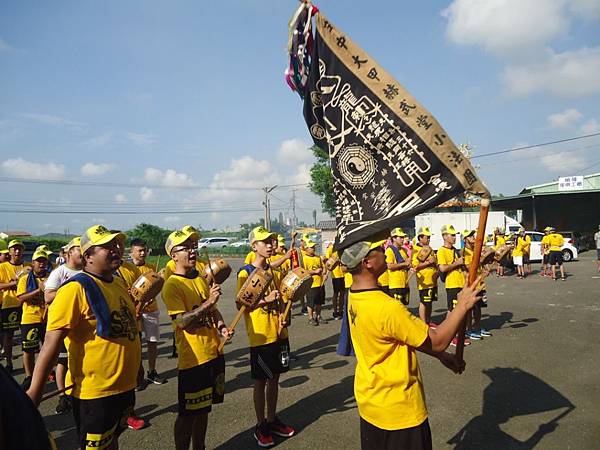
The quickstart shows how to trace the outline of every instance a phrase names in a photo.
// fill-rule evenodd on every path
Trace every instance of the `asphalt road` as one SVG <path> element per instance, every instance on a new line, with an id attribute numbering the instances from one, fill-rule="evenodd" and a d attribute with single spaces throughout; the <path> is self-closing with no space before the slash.
<path id="1" fill-rule="evenodd" d="M 489 306 L 484 312 L 483 324 L 493 335 L 466 348 L 467 371 L 462 375 L 454 375 L 429 356 L 420 353 L 419 360 L 422 370 L 435 449 L 597 449 L 600 441 L 600 336 L 596 328 L 600 323 L 600 274 L 596 272 L 595 252 L 585 252 L 578 261 L 565 264 L 569 276 L 566 282 L 554 281 L 537 276 L 538 265 L 534 264 L 536 274 L 524 280 L 509 277 L 488 279 Z M 332 321 L 317 327 L 309 326 L 297 310 L 289 336 L 292 349 L 298 357 L 287 374 L 282 376 L 278 410 L 281 418 L 297 429 L 298 435 L 288 440 L 277 439 L 277 447 L 312 449 L 359 449 L 358 413 L 353 397 L 354 359 L 339 356 L 335 353 L 340 323 Z M 226 396 L 224 404 L 215 406 L 209 418 L 206 448 L 227 449 L 257 448 L 251 432 L 255 423 L 252 396 L 247 340 L 242 321 L 233 342 L 226 346 Z M 126 431 L 120 439 L 121 449 L 173 449 L 173 426 L 177 409 L 177 381 L 176 360 L 169 359 L 171 332 L 170 324 L 164 314 L 158 369 L 170 382 L 161 386 L 152 385 L 137 395 L 136 412 L 150 421 L 150 427 L 140 431 Z M 77 449 L 72 417 L 54 415 L 55 399 L 41 405 L 41 411 L 61 450 Z M 234 315 L 234 282 L 232 278 L 225 283 L 220 308 L 227 321 Z M 438 323 L 444 316 L 445 295 L 440 288 L 440 299 L 433 311 Z M 19 383 L 23 379 L 20 358 L 15 363 Z M 410 305 L 415 310 L 418 298 L 413 294 Z M 240 262 L 232 259 L 231 263 L 236 269 Z M 324 317 L 331 316 L 328 304 Z M 55 387 L 48 383 L 48 391 Z"/>

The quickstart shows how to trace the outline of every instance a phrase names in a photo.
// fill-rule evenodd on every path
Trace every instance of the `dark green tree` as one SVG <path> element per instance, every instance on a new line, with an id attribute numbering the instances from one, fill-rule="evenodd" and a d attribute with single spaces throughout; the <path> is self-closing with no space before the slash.
<path id="1" fill-rule="evenodd" d="M 329 156 L 327 152 L 316 145 L 312 145 L 311 149 L 317 160 L 312 166 L 310 172 L 311 180 L 309 187 L 312 192 L 320 197 L 323 212 L 327 213 L 333 217 L 335 217 L 335 202 L 333 188 L 333 178 L 331 172 Z"/>
<path id="2" fill-rule="evenodd" d="M 132 239 L 137 238 L 145 240 L 149 248 L 158 249 L 162 249 L 171 231 L 151 224 L 142 223 L 137 225 L 132 229 L 126 232 L 127 239 L 127 243 L 131 242 Z"/>

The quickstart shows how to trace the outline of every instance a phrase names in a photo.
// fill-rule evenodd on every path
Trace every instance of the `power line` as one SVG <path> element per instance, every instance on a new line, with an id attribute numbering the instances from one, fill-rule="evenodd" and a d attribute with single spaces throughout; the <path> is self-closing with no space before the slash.
<path id="1" fill-rule="evenodd" d="M 252 209 L 243 209 L 223 211 L 222 209 L 200 210 L 192 210 L 152 211 L 148 210 L 132 211 L 91 210 L 70 210 L 66 211 L 62 210 L 36 210 L 32 209 L 26 210 L 0 209 L 0 213 L 8 213 L 13 214 L 17 213 L 32 214 L 77 214 L 81 215 L 86 214 L 116 214 L 116 215 L 137 213 L 142 214 L 148 214 L 152 215 L 157 214 L 171 214 L 175 215 L 186 214 L 206 214 L 222 212 L 234 213 L 247 212 L 260 212 L 264 210 L 260 209 Z M 283 208 L 274 208 L 275 211 L 283 211 Z"/>
<path id="2" fill-rule="evenodd" d="M 486 157 L 509 153 L 528 149 L 545 146 L 577 140 L 598 136 L 600 136 L 600 132 L 596 133 L 585 135 L 569 138 L 553 141 L 532 145 L 525 146 L 509 149 L 497 151 L 479 155 L 472 156 L 471 159 L 481 158 Z"/>

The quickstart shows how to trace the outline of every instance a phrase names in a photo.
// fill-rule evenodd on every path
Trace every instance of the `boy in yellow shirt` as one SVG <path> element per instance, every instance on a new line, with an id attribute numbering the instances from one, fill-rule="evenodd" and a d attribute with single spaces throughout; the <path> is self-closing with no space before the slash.
<path id="1" fill-rule="evenodd" d="M 56 360 L 63 340 L 67 338 L 68 364 L 67 385 L 74 385 L 70 392 L 73 399 L 73 411 L 81 449 L 97 448 L 118 449 L 118 437 L 127 426 L 126 419 L 133 409 L 137 374 L 141 358 L 140 345 L 134 305 L 121 278 L 113 275 L 120 263 L 118 244 L 123 245 L 124 237 L 123 233 L 112 233 L 102 225 L 94 225 L 81 236 L 81 249 L 83 256 L 83 273 L 74 275 L 69 281 L 61 286 L 48 310 L 47 328 L 45 341 L 34 370 L 31 386 L 27 393 L 35 405 L 39 404 L 48 375 Z"/>
<path id="2" fill-rule="evenodd" d="M 494 231 L 494 249 L 497 249 L 502 246 L 506 244 L 506 240 L 502 231 L 497 227 Z M 496 268 L 497 276 L 502 277 L 504 276 L 504 260 L 497 262 Z"/>
<path id="3" fill-rule="evenodd" d="M 547 243 L 549 254 L 548 260 L 551 267 L 552 280 L 557 280 L 556 273 L 556 266 L 559 266 L 561 276 L 561 280 L 566 281 L 565 274 L 563 264 L 562 247 L 564 244 L 564 239 L 562 235 L 556 232 L 555 228 L 550 227 L 549 234 L 547 237 Z"/>
<path id="4" fill-rule="evenodd" d="M 40 347 L 40 343 L 43 343 L 46 329 L 45 320 L 44 283 L 49 273 L 48 267 L 49 261 L 49 254 L 43 251 L 36 251 L 32 256 L 32 269 L 28 274 L 21 277 L 18 282 L 16 293 L 18 299 L 22 305 L 21 331 L 22 339 L 23 365 L 26 376 L 22 384 L 23 389 L 27 390 L 30 385 L 35 362 L 35 353 L 39 353 Z"/>
<path id="5" fill-rule="evenodd" d="M 342 315 L 344 299 L 344 273 L 342 272 L 341 265 L 338 263 L 336 267 L 331 271 L 331 275 L 333 291 L 332 303 L 333 311 L 332 318 L 335 320 L 342 320 L 343 313 Z M 326 248 L 325 261 L 326 261 L 333 257 L 339 260 L 338 252 L 333 250 L 333 244 L 331 244 Z"/>
<path id="6" fill-rule="evenodd" d="M 283 437 L 290 437 L 295 434 L 295 430 L 278 419 L 276 415 L 280 374 L 289 371 L 289 344 L 287 327 L 279 333 L 284 306 L 280 304 L 281 294 L 276 288 L 279 284 L 279 280 L 273 280 L 263 297 L 251 311 L 246 310 L 244 316 L 250 347 L 251 376 L 254 381 L 253 392 L 253 398 L 257 422 L 254 433 L 255 438 L 260 447 L 269 447 L 274 445 L 273 434 Z M 273 254 L 273 240 L 274 234 L 262 227 L 256 227 L 249 233 L 249 240 L 256 257 L 252 264 L 242 266 L 238 273 L 237 291 L 240 290 L 255 268 L 261 268 L 270 272 L 268 260 Z M 277 272 L 273 272 L 275 277 L 279 276 Z"/>
<path id="7" fill-rule="evenodd" d="M 354 382 L 354 392 L 360 417 L 361 449 L 366 450 L 397 449 L 432 449 L 432 443 L 421 373 L 416 354 L 417 350 L 435 357 L 456 374 L 464 371 L 464 363 L 445 351 L 467 313 L 477 301 L 477 279 L 473 286 L 466 287 L 458 295 L 455 310 L 434 330 L 412 314 L 401 302 L 395 301 L 377 286 L 377 279 L 387 268 L 381 238 L 374 237 L 367 241 L 361 241 L 345 249 L 342 254 L 342 262 L 352 274 L 353 282 L 349 297 L 349 311 L 351 336 L 357 360 Z"/>
<path id="8" fill-rule="evenodd" d="M 302 262 L 304 268 L 311 274 L 313 281 L 311 287 L 307 295 L 307 307 L 309 320 L 309 324 L 317 326 L 321 323 L 328 323 L 321 318 L 321 310 L 322 306 L 325 302 L 325 293 L 323 288 L 324 278 L 326 274 L 326 270 L 320 257 L 316 253 L 316 243 L 313 241 L 307 241 L 305 244 L 305 251 Z"/>
<path id="9" fill-rule="evenodd" d="M 386 262 L 388 267 L 389 295 L 400 301 L 405 305 L 409 305 L 410 296 L 410 292 L 407 281 L 408 279 L 408 270 L 411 266 L 411 261 L 403 247 L 404 239 L 406 235 L 401 228 L 395 228 L 391 233 L 391 245 L 385 250 Z"/>
<path id="10" fill-rule="evenodd" d="M 419 316 L 423 322 L 427 323 L 430 327 L 435 328 L 436 324 L 431 322 L 432 306 L 433 302 L 437 301 L 437 293 L 438 289 L 437 282 L 438 276 L 436 255 L 434 251 L 430 249 L 429 245 L 432 234 L 428 227 L 420 227 L 417 231 L 417 235 L 413 246 L 412 259 L 412 266 L 411 270 L 416 273 L 416 278 L 420 301 L 419 308 Z M 421 261 L 419 254 L 423 248 L 429 248 L 431 251 L 429 255 L 425 260 Z"/>
<path id="11" fill-rule="evenodd" d="M 178 352 L 178 394 L 179 410 L 174 429 L 175 450 L 188 450 L 191 441 L 194 448 L 204 448 L 208 417 L 213 403 L 222 403 L 224 396 L 224 379 L 225 365 L 224 358 L 218 351 L 221 335 L 228 340 L 231 336 L 216 305 L 221 293 L 221 287 L 216 284 L 209 288 L 206 279 L 196 271 L 197 245 L 197 233 L 178 230 L 170 234 L 165 245 L 165 250 L 175 264 L 175 270 L 165 283 L 161 296 L 174 323 Z"/>
<path id="12" fill-rule="evenodd" d="M 8 244 L 10 259 L 0 264 L 0 292 L 2 296 L 2 302 L 0 314 L 2 321 L 3 339 L 4 337 L 4 355 L 7 361 L 6 368 L 10 374 L 13 370 L 13 363 L 12 365 L 14 331 L 20 328 L 22 309 L 21 304 L 17 298 L 16 291 L 19 277 L 29 264 L 24 263 L 23 258 L 24 244 L 20 241 L 15 239 L 10 241 Z"/>
<path id="13" fill-rule="evenodd" d="M 524 258 L 527 247 L 527 242 L 524 229 L 520 227 L 519 232 L 514 241 L 514 247 L 512 251 L 513 263 L 517 269 L 517 274 L 518 278 L 523 279 L 525 278 Z"/>

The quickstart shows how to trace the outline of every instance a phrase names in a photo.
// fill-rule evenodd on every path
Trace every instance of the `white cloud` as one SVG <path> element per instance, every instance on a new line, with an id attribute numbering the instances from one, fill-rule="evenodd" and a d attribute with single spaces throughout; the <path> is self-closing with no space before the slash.
<path id="1" fill-rule="evenodd" d="M 571 152 L 572 153 L 564 152 L 560 152 L 552 154 L 541 156 L 541 161 L 542 165 L 552 172 L 569 173 L 582 169 L 586 166 L 586 162 L 582 155 Z"/>
<path id="2" fill-rule="evenodd" d="M 548 117 L 547 120 L 548 125 L 553 128 L 566 128 L 572 125 L 580 119 L 582 115 L 576 108 L 570 108 L 562 112 L 553 114 Z"/>
<path id="3" fill-rule="evenodd" d="M 125 203 L 127 202 L 127 198 L 123 193 L 119 193 L 115 195 L 115 201 L 118 203 Z"/>
<path id="4" fill-rule="evenodd" d="M 134 144 L 138 146 L 143 147 L 149 146 L 156 143 L 156 136 L 150 134 L 146 134 L 131 132 L 125 132 L 124 135 L 127 140 Z"/>
<path id="5" fill-rule="evenodd" d="M 24 113 L 19 115 L 22 117 L 45 125 L 56 127 L 70 128 L 81 131 L 85 131 L 88 127 L 87 125 L 81 122 L 74 121 L 60 116 L 48 114 L 28 113 Z"/>
<path id="6" fill-rule="evenodd" d="M 592 118 L 588 120 L 581 126 L 580 132 L 585 135 L 590 134 L 600 133 L 600 122 L 593 118 Z"/>
<path id="7" fill-rule="evenodd" d="M 103 175 L 110 171 L 114 167 L 110 164 L 104 163 L 97 164 L 89 162 L 81 166 L 81 174 L 85 176 L 96 176 Z"/>
<path id="8" fill-rule="evenodd" d="M 39 163 L 25 160 L 21 158 L 16 159 L 10 159 L 3 162 L 1 167 L 5 173 L 10 175 L 13 177 L 29 179 L 65 179 L 65 168 L 63 164 L 47 163 Z"/>
<path id="9" fill-rule="evenodd" d="M 144 178 L 147 182 L 168 187 L 181 187 L 196 186 L 197 184 L 190 176 L 184 173 L 180 173 L 168 168 L 165 172 L 155 168 L 145 168 Z"/>
<path id="10" fill-rule="evenodd" d="M 12 48 L 4 39 L 0 38 L 0 52 L 5 51 L 9 51 L 13 50 L 13 46 Z"/>
<path id="11" fill-rule="evenodd" d="M 278 184 L 281 180 L 279 176 L 275 171 L 273 165 L 268 160 L 259 160 L 247 155 L 240 158 L 232 159 L 230 165 L 227 169 L 217 172 L 214 176 L 214 184 L 218 187 L 226 188 L 229 186 L 256 188 Z"/>
<path id="12" fill-rule="evenodd" d="M 280 145 L 277 154 L 278 162 L 283 165 L 292 166 L 310 161 L 314 159 L 313 153 L 310 149 L 310 145 L 301 139 L 294 138 L 292 139 L 284 140 Z"/>
<path id="13" fill-rule="evenodd" d="M 600 17 L 600 0 L 570 0 L 570 6 L 571 10 L 577 14 L 581 15 L 585 19 L 589 19 L 587 20 L 595 19 Z"/>
<path id="14" fill-rule="evenodd" d="M 163 216 L 163 221 L 167 223 L 175 223 L 180 221 L 182 219 L 178 216 L 165 216 L 164 218 Z"/>
<path id="15" fill-rule="evenodd" d="M 140 189 L 140 195 L 142 202 L 149 202 L 153 200 L 154 198 L 154 192 L 151 188 L 143 187 L 141 188 Z"/>
<path id="16" fill-rule="evenodd" d="M 529 64 L 507 66 L 504 72 L 503 80 L 509 92 L 516 96 L 523 96 L 537 92 L 549 92 L 560 97 L 581 97 L 600 94 L 600 47 L 593 48 L 582 48 L 578 50 L 561 53 L 555 53 L 549 49 L 545 60 Z"/>
<path id="17" fill-rule="evenodd" d="M 82 144 L 86 146 L 97 147 L 102 147 L 112 142 L 113 138 L 113 132 L 107 132 L 97 136 L 91 137 Z"/>
<path id="18" fill-rule="evenodd" d="M 519 57 L 527 55 L 533 50 L 542 48 L 552 39 L 563 34 L 568 30 L 569 22 L 564 12 L 565 0 L 454 0 L 450 6 L 442 11 L 442 15 L 448 19 L 447 36 L 452 42 L 461 45 L 476 45 L 481 46 L 491 53 L 503 57 Z"/>

